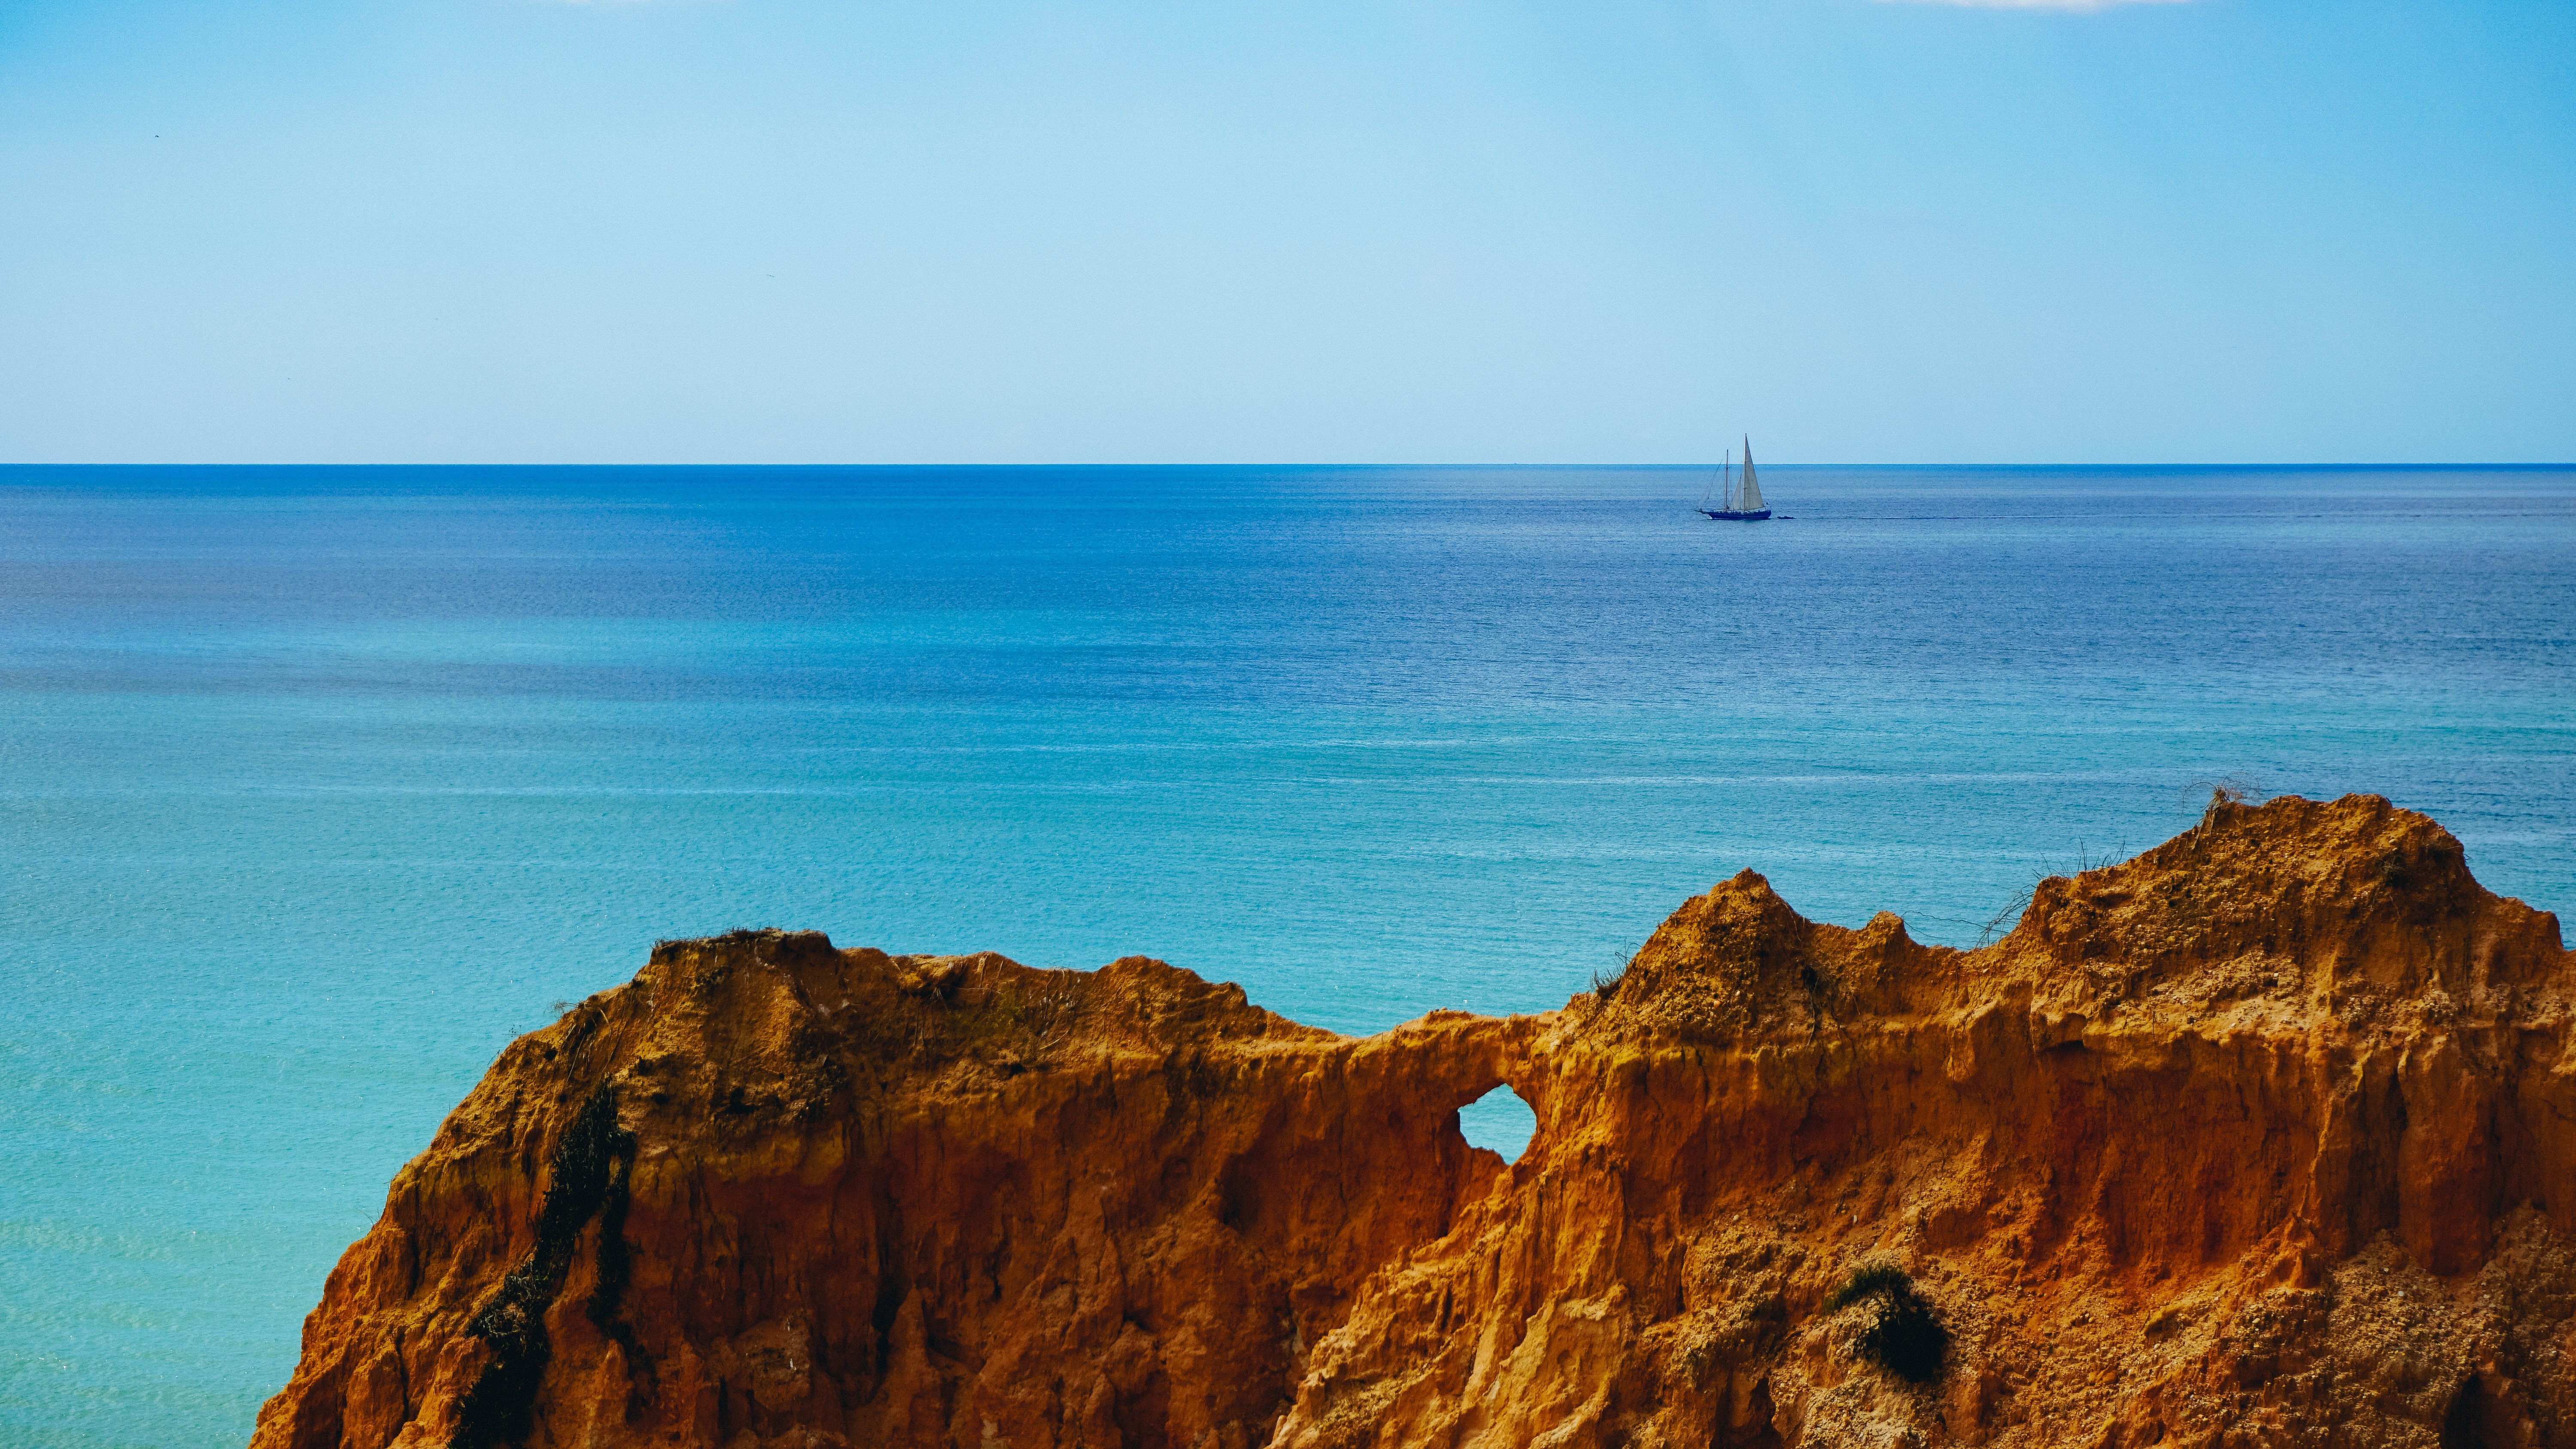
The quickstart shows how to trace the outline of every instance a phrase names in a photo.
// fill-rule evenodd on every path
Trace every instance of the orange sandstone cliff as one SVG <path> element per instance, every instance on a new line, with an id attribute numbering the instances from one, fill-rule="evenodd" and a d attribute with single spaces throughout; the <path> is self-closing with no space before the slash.
<path id="1" fill-rule="evenodd" d="M 2043 882 L 2011 935 L 1973 953 L 1914 943 L 1890 914 L 1856 931 L 1804 921 L 1749 871 L 1684 904 L 1616 981 L 1542 1017 L 1433 1015 L 1365 1040 L 1297 1026 L 1187 972 L 1137 957 L 1088 973 L 1031 970 L 999 957 L 895 957 L 774 931 L 660 945 L 639 976 L 513 1044 L 393 1185 L 382 1220 L 331 1273 L 292 1381 L 259 1415 L 257 1449 L 623 1445 L 1246 1449 L 1250 1445 L 2576 1445 L 2576 1057 L 2569 1056 L 2571 963 L 2554 918 L 2484 891 L 2432 820 L 2363 797 L 2214 804 L 2200 826 L 2128 863 Z M 1536 1107 L 1538 1135 L 1516 1164 L 1464 1143 L 1454 1109 L 1504 1082 Z"/>

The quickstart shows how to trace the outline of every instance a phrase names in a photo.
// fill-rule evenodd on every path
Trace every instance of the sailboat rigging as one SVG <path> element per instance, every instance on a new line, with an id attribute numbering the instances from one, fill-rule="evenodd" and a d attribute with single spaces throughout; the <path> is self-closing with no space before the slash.
<path id="1" fill-rule="evenodd" d="M 1740 478 L 1734 465 L 1731 450 L 1720 475 L 1712 480 L 1697 510 L 1711 519 L 1725 521 L 1761 521 L 1773 517 L 1763 500 L 1747 435 Z M 1721 505 L 1712 509 L 1711 501 L 1718 501 Z M 1722 486 L 1723 498 L 1718 497 Z"/>

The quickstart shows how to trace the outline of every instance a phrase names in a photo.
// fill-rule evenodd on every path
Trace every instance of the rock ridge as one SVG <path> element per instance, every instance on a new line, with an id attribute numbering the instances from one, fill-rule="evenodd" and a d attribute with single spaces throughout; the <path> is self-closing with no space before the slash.
<path id="1" fill-rule="evenodd" d="M 2012 932 L 1974 952 L 1916 943 L 1889 913 L 1856 930 L 1803 920 L 1750 870 L 1681 905 L 1616 978 L 1536 1017 L 1439 1012 L 1365 1039 L 1300 1026 L 1188 972 L 1138 956 L 1089 972 L 1032 970 L 999 956 L 900 956 L 779 930 L 658 944 L 638 976 L 512 1044 L 392 1185 L 383 1217 L 332 1271 L 291 1381 L 260 1413 L 256 1449 L 530 1446 L 1148 1446 L 2425 1445 L 2576 1445 L 2576 1061 L 2567 1051 L 2576 968 L 2553 917 L 2483 890 L 2447 831 L 2378 797 L 2219 799 L 2195 828 L 2127 862 L 2040 882 Z M 1536 1110 L 1538 1133 L 1515 1163 L 1464 1143 L 1455 1109 L 1506 1083 Z"/>

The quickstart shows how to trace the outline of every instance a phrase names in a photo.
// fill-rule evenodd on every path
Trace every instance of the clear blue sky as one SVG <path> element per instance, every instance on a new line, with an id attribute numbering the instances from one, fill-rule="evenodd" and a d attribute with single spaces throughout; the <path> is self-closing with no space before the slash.
<path id="1" fill-rule="evenodd" d="M 1103 3 L 815 0 L 0 0 L 0 461 L 1691 461 L 1748 432 L 1777 461 L 2561 461 L 2576 457 L 2576 7 L 2565 0 L 2194 0 L 2075 9 L 1852 0 Z"/>

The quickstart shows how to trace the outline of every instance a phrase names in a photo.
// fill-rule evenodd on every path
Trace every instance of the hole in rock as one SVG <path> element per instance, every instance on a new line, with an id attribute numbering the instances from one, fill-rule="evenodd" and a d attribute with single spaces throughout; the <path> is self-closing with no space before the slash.
<path id="1" fill-rule="evenodd" d="M 2464 1381 L 2456 1392 L 2441 1425 L 2438 1442 L 2442 1449 L 2482 1449 L 2485 1441 L 2481 1432 L 2484 1406 L 2481 1386 L 2478 1378 L 2470 1377 Z"/>
<path id="2" fill-rule="evenodd" d="M 1457 1109 L 1460 1132 L 1471 1145 L 1498 1152 L 1508 1163 L 1517 1161 L 1529 1144 L 1537 1126 L 1534 1110 L 1508 1086 L 1497 1086 L 1480 1098 Z"/>

